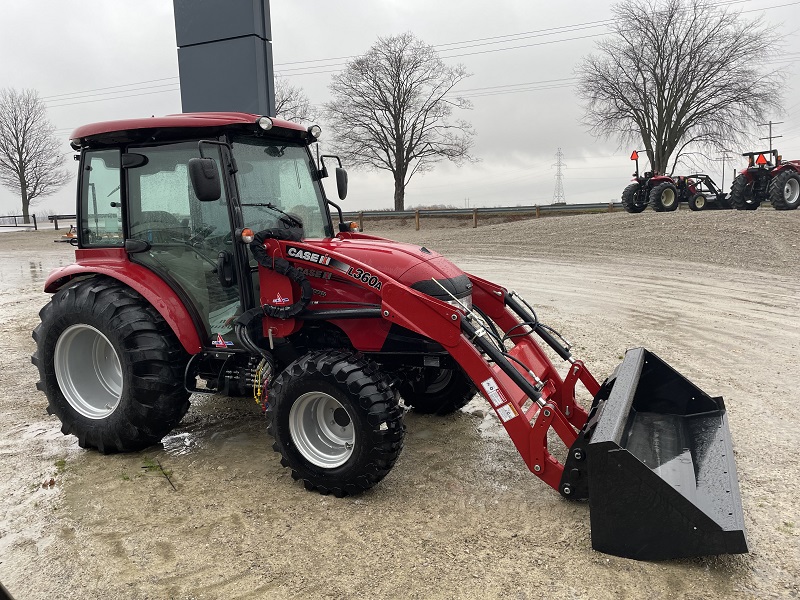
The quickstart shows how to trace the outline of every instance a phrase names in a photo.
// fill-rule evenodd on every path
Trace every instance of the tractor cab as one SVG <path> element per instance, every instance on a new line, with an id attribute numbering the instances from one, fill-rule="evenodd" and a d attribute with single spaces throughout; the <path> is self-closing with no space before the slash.
<path id="1" fill-rule="evenodd" d="M 108 256 L 109 252 L 145 268 L 174 289 L 190 309 L 195 328 L 201 332 L 202 346 L 224 349 L 234 345 L 231 334 L 233 320 L 244 311 L 258 304 L 258 278 L 251 275 L 257 267 L 245 244 L 240 243 L 243 230 L 258 231 L 293 226 L 302 228 L 303 238 L 320 239 L 333 237 L 333 226 L 321 181 L 322 171 L 317 168 L 308 148 L 319 136 L 318 126 L 307 129 L 291 123 L 252 115 L 230 114 L 222 115 L 185 115 L 85 126 L 73 134 L 73 147 L 80 149 L 78 261 Z M 201 198 L 191 180 L 190 162 L 204 156 L 214 172 L 217 189 L 213 198 Z"/>

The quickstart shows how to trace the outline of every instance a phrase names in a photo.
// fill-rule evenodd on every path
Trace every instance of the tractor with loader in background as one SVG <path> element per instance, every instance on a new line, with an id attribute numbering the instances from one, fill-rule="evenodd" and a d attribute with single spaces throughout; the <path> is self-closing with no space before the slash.
<path id="1" fill-rule="evenodd" d="M 623 207 L 628 213 L 639 213 L 645 210 L 649 204 L 655 212 L 669 212 L 677 210 L 680 204 L 686 202 L 692 211 L 730 208 L 727 195 L 718 187 L 709 175 L 700 173 L 683 176 L 660 175 L 654 171 L 649 171 L 639 174 L 638 151 L 634 150 L 630 159 L 636 162 L 636 169 L 633 175 L 634 179 L 623 191 L 621 199 Z"/>
<path id="2" fill-rule="evenodd" d="M 50 413 L 60 418 L 63 434 L 76 436 L 80 446 L 106 453 L 136 451 L 157 443 L 179 424 L 189 407 L 190 394 L 217 393 L 254 398 L 262 407 L 280 461 L 308 489 L 339 497 L 367 491 L 389 474 L 404 445 L 404 410 L 447 415 L 464 406 L 477 390 L 485 397 L 531 472 L 569 500 L 589 499 L 593 548 L 620 556 L 648 560 L 748 551 L 729 425 L 723 399 L 706 394 L 647 349 L 629 349 L 618 368 L 601 383 L 571 351 L 565 339 L 541 321 L 531 304 L 511 290 L 463 271 L 432 249 L 359 233 L 325 192 L 322 182 L 333 164 L 339 199 L 346 198 L 348 176 L 335 156 L 311 157 L 320 129 L 246 113 L 192 113 L 163 117 L 100 123 L 79 127 L 70 137 L 79 159 L 76 262 L 51 273 L 44 287 L 52 295 L 33 334 L 37 347 L 33 357 Z M 588 407 L 575 400 L 580 385 L 594 398 Z M 551 361 L 551 354 L 564 361 L 563 376 Z M 548 445 L 558 439 L 565 452 L 551 452 Z"/>

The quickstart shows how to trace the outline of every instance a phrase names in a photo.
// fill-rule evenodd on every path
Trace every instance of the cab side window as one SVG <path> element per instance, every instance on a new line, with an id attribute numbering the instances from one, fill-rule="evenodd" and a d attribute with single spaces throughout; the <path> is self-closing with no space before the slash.
<path id="1" fill-rule="evenodd" d="M 121 185 L 120 154 L 119 150 L 86 151 L 83 160 L 83 169 L 81 189 L 80 240 L 82 247 L 119 247 L 124 245 L 120 189 Z"/>

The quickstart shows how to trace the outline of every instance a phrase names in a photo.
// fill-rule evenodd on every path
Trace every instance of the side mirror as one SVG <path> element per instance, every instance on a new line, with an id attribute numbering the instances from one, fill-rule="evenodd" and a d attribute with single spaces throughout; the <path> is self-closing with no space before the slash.
<path id="1" fill-rule="evenodd" d="M 199 201 L 204 202 L 219 200 L 221 196 L 221 185 L 216 162 L 211 158 L 191 158 L 188 163 L 188 169 L 190 178 L 194 192 Z"/>
<path id="2" fill-rule="evenodd" d="M 336 167 L 336 178 L 338 194 L 340 200 L 344 200 L 347 196 L 348 178 L 346 170 L 340 167 Z"/>

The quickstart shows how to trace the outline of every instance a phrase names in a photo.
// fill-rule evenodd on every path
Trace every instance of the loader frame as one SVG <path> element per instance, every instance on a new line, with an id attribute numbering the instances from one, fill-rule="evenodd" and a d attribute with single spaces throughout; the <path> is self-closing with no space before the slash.
<path id="1" fill-rule="evenodd" d="M 582 362 L 572 357 L 567 346 L 556 338 L 537 318 L 531 309 L 513 292 L 473 275 L 467 274 L 473 285 L 472 309 L 457 308 L 413 289 L 361 262 L 332 250 L 321 256 L 319 246 L 310 243 L 268 239 L 265 244 L 268 256 L 289 260 L 300 266 L 308 266 L 308 262 L 295 257 L 307 256 L 313 259 L 314 267 L 333 276 L 350 275 L 351 281 L 380 296 L 381 303 L 376 316 L 415 332 L 442 345 L 486 398 L 531 472 L 568 498 L 571 492 L 569 484 L 563 484 L 564 465 L 548 451 L 548 432 L 551 428 L 569 449 L 586 423 L 588 414 L 576 401 L 576 385 L 580 382 L 594 398 L 601 386 Z M 563 380 L 543 349 L 534 338 L 534 333 L 571 366 Z M 294 327 L 289 320 L 265 316 L 263 322 L 264 335 Z M 345 232 L 338 235 L 342 239 L 378 239 L 362 234 Z M 351 276 L 359 270 L 378 278 L 364 281 Z M 327 319 L 346 318 L 347 312 L 326 311 Z M 313 318 L 314 310 L 297 315 L 297 319 Z M 487 320 L 493 321 L 505 338 L 497 339 L 500 331 L 493 331 Z M 496 342 L 501 341 L 510 345 L 508 349 Z"/>

